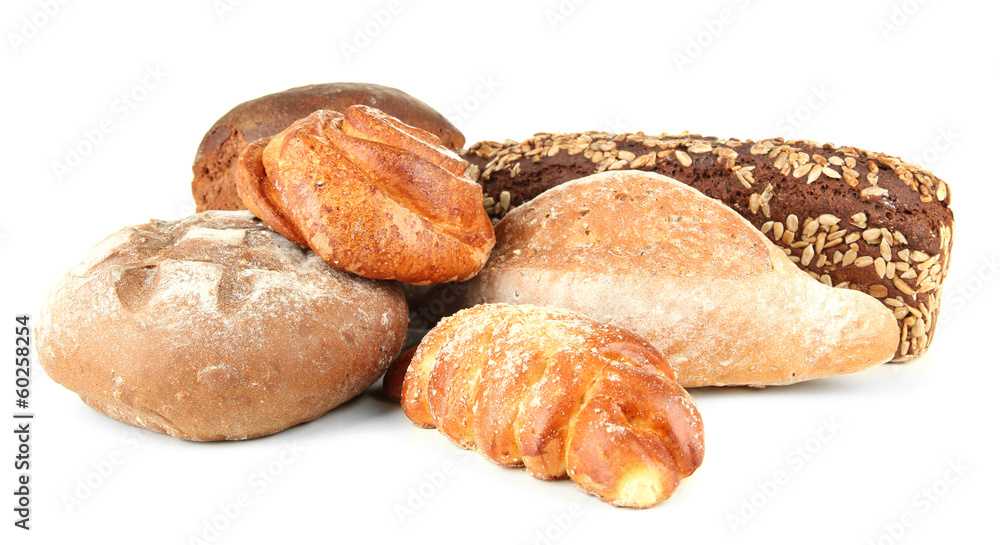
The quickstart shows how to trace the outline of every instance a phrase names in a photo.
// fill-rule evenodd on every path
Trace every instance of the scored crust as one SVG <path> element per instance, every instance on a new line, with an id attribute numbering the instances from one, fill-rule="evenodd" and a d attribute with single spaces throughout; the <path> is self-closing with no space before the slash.
<path id="1" fill-rule="evenodd" d="M 321 109 L 343 111 L 353 105 L 362 104 L 380 109 L 410 125 L 422 128 L 436 135 L 446 147 L 455 150 L 461 149 L 465 142 L 464 136 L 448 119 L 425 103 L 400 90 L 380 85 L 363 83 L 324 83 L 304 86 L 270 94 L 239 104 L 217 121 L 206 133 L 198 148 L 192 168 L 193 174 L 192 191 L 197 211 L 214 210 L 241 210 L 246 208 L 237 194 L 235 165 L 238 157 L 248 144 L 261 138 L 270 137 L 285 129 L 293 122 Z"/>
<path id="2" fill-rule="evenodd" d="M 434 135 L 407 125 L 371 107 L 353 106 L 343 113 L 319 110 L 270 139 L 253 143 L 239 159 L 239 192 L 248 208 L 292 241 L 309 246 L 333 267 L 371 278 L 394 279 L 416 285 L 468 279 L 482 268 L 495 241 L 491 223 L 482 207 L 479 186 L 464 176 L 467 163 L 443 147 Z"/>
<path id="3" fill-rule="evenodd" d="M 401 347 L 406 335 L 407 309 L 398 285 L 367 280 L 328 267 L 312 252 L 301 250 L 246 212 L 207 212 L 177 221 L 157 221 L 123 229 L 94 247 L 83 262 L 71 269 L 48 295 L 37 328 L 40 363 L 48 375 L 103 413 L 128 423 L 189 440 L 243 439 L 266 435 L 315 418 L 356 395 L 375 382 Z"/>

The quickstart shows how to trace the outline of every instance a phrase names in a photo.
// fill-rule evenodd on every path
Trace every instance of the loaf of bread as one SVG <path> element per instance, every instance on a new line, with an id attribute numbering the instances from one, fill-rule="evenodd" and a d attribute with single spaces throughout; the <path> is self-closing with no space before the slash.
<path id="1" fill-rule="evenodd" d="M 238 167 L 238 189 L 241 198 L 251 211 L 294 243 L 312 248 L 328 265 L 369 278 L 397 280 L 412 284 L 427 284 L 469 279 L 483 267 L 495 242 L 492 224 L 481 204 L 481 189 L 464 174 L 469 164 L 442 146 L 437 136 L 405 124 L 379 110 L 358 105 L 341 112 L 318 110 L 273 137 L 257 140 L 241 154 Z"/>
<path id="2" fill-rule="evenodd" d="M 522 142 L 479 142 L 463 156 L 479 168 L 487 209 L 497 218 L 547 189 L 570 180 L 607 170 L 635 169 L 659 173 L 678 180 L 730 206 L 777 244 L 796 265 L 824 284 L 863 291 L 882 301 L 894 313 L 901 331 L 895 361 L 907 361 L 926 351 L 932 340 L 942 298 L 942 283 L 949 268 L 954 218 L 949 206 L 951 196 L 947 184 L 926 170 L 890 156 L 854 148 L 776 138 L 756 142 L 687 135 L 677 136 L 591 132 L 568 134 L 538 134 Z"/>
<path id="3" fill-rule="evenodd" d="M 237 195 L 235 169 L 237 157 L 250 142 L 272 136 L 285 129 L 293 122 L 321 109 L 342 111 L 353 105 L 362 104 L 378 108 L 410 125 L 422 128 L 438 136 L 444 145 L 457 151 L 464 145 L 465 139 L 461 132 L 441 114 L 423 102 L 399 90 L 379 85 L 363 83 L 325 83 L 294 88 L 261 97 L 239 104 L 221 118 L 208 130 L 197 151 L 193 166 L 192 192 L 198 212 L 209 210 L 237 210 L 246 209 Z"/>
<path id="4" fill-rule="evenodd" d="M 37 325 L 38 359 L 47 374 L 99 411 L 124 422 L 184 439 L 203 441 L 244 439 L 275 433 L 296 424 L 313 420 L 374 384 L 403 345 L 407 326 L 407 308 L 398 284 L 365 279 L 327 267 L 314 253 L 300 249 L 247 212 L 213 212 L 198 214 L 179 221 L 153 221 L 119 231 L 91 249 L 85 260 L 67 273 L 47 297 Z"/>
<path id="5" fill-rule="evenodd" d="M 684 387 L 719 385 L 779 385 L 863 370 L 892 359 L 900 335 L 892 312 L 875 299 L 859 291 L 836 289 L 815 280 L 795 266 L 779 248 L 730 208 L 688 186 L 655 173 L 636 171 L 613 171 L 593 175 L 554 187 L 513 210 L 497 226 L 497 245 L 486 267 L 464 289 L 462 306 L 496 302 L 561 307 L 628 329 L 649 340 L 666 358 Z"/>
<path id="6" fill-rule="evenodd" d="M 650 507 L 671 496 L 680 481 L 700 466 L 704 452 L 702 420 L 690 397 L 677 383 L 672 369 L 649 343 L 630 332 L 565 311 L 528 306 L 484 305 L 456 313 L 432 329 L 413 354 L 403 382 L 402 405 L 408 417 L 420 427 L 435 427 L 461 447 L 474 449 L 501 466 L 523 466 L 538 479 L 554 479 L 569 476 L 579 488 L 617 506 Z"/>

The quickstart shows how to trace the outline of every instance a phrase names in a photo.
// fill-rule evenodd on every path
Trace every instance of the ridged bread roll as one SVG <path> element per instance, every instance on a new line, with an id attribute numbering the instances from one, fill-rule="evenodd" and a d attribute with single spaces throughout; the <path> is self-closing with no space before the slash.
<path id="1" fill-rule="evenodd" d="M 704 454 L 703 422 L 690 396 L 677 384 L 674 372 L 650 343 L 632 333 L 565 310 L 497 304 L 466 309 L 442 321 L 430 331 L 411 356 L 402 387 L 402 405 L 409 419 L 421 427 L 434 427 L 464 448 L 474 449 L 501 466 L 524 466 L 534 477 L 544 479 L 571 478 L 579 488 L 617 506 L 650 507 L 670 497 L 680 482 L 700 467 Z"/>
<path id="2" fill-rule="evenodd" d="M 341 112 L 319 110 L 297 121 L 275 136 L 254 141 L 239 157 L 238 191 L 247 208 L 291 241 L 314 250 L 328 265 L 369 278 L 398 280 L 412 284 L 427 284 L 469 279 L 483 267 L 495 242 L 492 224 L 481 205 L 480 187 L 464 174 L 469 164 L 441 145 L 440 139 L 426 131 L 408 125 L 378 109 L 358 105 Z"/>
<path id="3" fill-rule="evenodd" d="M 266 95 L 237 105 L 213 124 L 206 133 L 197 150 L 193 165 L 192 193 L 198 212 L 209 210 L 246 210 L 237 193 L 235 165 L 239 154 L 253 141 L 277 134 L 295 121 L 321 109 L 343 111 L 351 106 L 360 104 L 378 108 L 410 125 L 417 126 L 434 134 L 450 149 L 458 150 L 464 145 L 465 139 L 461 132 L 443 115 L 425 103 L 398 89 L 370 83 L 347 83 L 341 82 L 308 85 Z"/>
<path id="4" fill-rule="evenodd" d="M 509 213 L 496 227 L 498 242 L 484 270 L 464 286 L 463 306 L 498 302 L 559 307 L 575 311 L 638 333 L 661 351 L 685 387 L 717 385 L 779 385 L 863 370 L 892 359 L 900 335 L 893 314 L 877 300 L 858 291 L 833 288 L 816 281 L 799 269 L 759 231 L 730 208 L 677 181 L 645 171 L 616 171 L 593 175 L 554 187 Z"/>

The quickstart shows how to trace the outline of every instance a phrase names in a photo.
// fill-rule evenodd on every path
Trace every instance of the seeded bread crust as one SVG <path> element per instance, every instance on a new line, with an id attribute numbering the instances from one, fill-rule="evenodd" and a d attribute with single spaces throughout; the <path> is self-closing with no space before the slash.
<path id="1" fill-rule="evenodd" d="M 398 89 L 368 83 L 326 83 L 298 87 L 267 95 L 239 104 L 217 121 L 207 132 L 198 148 L 193 166 L 192 192 L 197 211 L 214 210 L 241 210 L 246 209 L 237 193 L 235 167 L 238 156 L 250 143 L 261 138 L 274 136 L 295 121 L 321 109 L 341 111 L 353 105 L 362 104 L 378 108 L 410 125 L 424 129 L 440 138 L 445 147 L 456 150 L 464 146 L 465 139 L 461 132 L 441 114 L 423 102 Z"/>
<path id="2" fill-rule="evenodd" d="M 941 304 L 941 286 L 949 268 L 954 220 L 947 184 L 926 170 L 884 154 L 808 141 L 786 141 L 780 138 L 758 141 L 729 140 L 690 134 L 649 136 L 642 133 L 615 134 L 590 132 L 563 134 L 540 133 L 522 142 L 478 142 L 462 155 L 475 166 L 470 174 L 484 187 L 484 206 L 496 222 L 513 208 L 558 184 L 602 171 L 632 169 L 655 172 L 678 180 L 730 206 L 764 233 L 799 267 L 826 285 L 856 289 L 876 297 L 891 309 L 900 325 L 900 344 L 893 361 L 906 362 L 925 352 L 931 343 Z"/>

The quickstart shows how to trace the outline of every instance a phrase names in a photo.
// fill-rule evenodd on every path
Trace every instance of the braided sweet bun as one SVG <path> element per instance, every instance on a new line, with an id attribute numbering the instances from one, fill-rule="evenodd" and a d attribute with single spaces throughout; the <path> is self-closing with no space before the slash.
<path id="1" fill-rule="evenodd" d="M 435 135 L 408 125 L 376 109 L 365 106 L 352 106 L 342 113 L 320 109 L 274 137 L 255 141 L 239 157 L 238 191 L 242 200 L 252 212 L 294 243 L 313 249 L 328 265 L 369 278 L 393 279 L 412 284 L 428 284 L 468 279 L 483 267 L 495 242 L 491 221 L 482 208 L 480 187 L 464 175 L 468 164 L 443 146 Z"/>
<path id="2" fill-rule="evenodd" d="M 691 475 L 703 461 L 703 422 L 690 397 L 676 381 L 674 372 L 654 347 L 633 333 L 568 311 L 524 305 L 491 304 L 464 310 L 444 320 L 429 332 L 413 354 L 403 382 L 402 403 L 405 413 L 418 427 L 437 428 L 462 448 L 474 449 L 503 467 L 523 466 L 537 479 L 555 479 L 568 476 L 580 488 L 618 506 L 650 507 L 670 497 L 681 479 Z"/>

